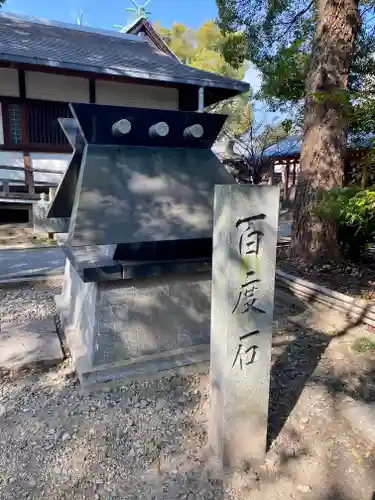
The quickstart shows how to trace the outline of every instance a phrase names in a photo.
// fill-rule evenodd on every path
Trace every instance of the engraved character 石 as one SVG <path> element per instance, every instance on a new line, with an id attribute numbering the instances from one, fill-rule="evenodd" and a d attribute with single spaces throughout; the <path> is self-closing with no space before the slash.
<path id="1" fill-rule="evenodd" d="M 257 361 L 257 354 L 259 346 L 255 344 L 250 345 L 246 347 L 243 342 L 246 339 L 254 335 L 259 334 L 259 330 L 255 330 L 240 336 L 240 342 L 238 346 L 237 351 L 232 365 L 232 369 L 236 364 L 239 364 L 241 370 L 246 366 L 252 364 Z"/>

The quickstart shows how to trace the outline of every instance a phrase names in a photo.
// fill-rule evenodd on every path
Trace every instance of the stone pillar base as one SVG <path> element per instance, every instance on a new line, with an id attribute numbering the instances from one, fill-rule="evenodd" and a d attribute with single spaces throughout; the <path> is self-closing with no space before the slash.
<path id="1" fill-rule="evenodd" d="M 119 280 L 107 282 L 84 283 L 67 258 L 65 269 L 65 280 L 62 294 L 55 298 L 60 319 L 78 376 L 83 386 L 93 386 L 114 381 L 122 381 L 131 378 L 143 379 L 177 371 L 187 372 L 192 365 L 209 361 L 210 335 L 210 308 L 211 272 L 204 272 L 191 275 L 178 275 L 129 280 Z"/>

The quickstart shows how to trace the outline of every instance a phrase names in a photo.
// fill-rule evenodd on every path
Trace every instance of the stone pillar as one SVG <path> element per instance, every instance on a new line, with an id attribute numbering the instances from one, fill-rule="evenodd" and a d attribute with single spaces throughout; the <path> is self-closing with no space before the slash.
<path id="1" fill-rule="evenodd" d="M 217 471 L 232 470 L 256 463 L 263 459 L 266 449 L 271 351 L 273 320 L 275 270 L 279 201 L 279 188 L 275 186 L 232 185 L 215 187 L 212 278 L 210 370 L 211 380 L 211 401 L 210 446 Z"/>
<path id="2" fill-rule="evenodd" d="M 50 187 L 49 190 L 49 194 L 48 196 L 49 202 L 50 204 L 53 200 L 55 196 L 57 189 L 57 187 Z"/>

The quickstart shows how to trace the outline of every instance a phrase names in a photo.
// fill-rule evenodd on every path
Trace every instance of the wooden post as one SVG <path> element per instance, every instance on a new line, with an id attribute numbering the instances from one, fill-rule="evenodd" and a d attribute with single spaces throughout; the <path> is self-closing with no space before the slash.
<path id="1" fill-rule="evenodd" d="M 90 79 L 89 82 L 89 97 L 90 103 L 95 104 L 96 102 L 96 83 L 95 79 Z"/>
<path id="2" fill-rule="evenodd" d="M 271 160 L 271 165 L 270 180 L 269 184 L 272 185 L 276 184 L 275 183 L 275 161 L 273 160 Z"/>
<path id="3" fill-rule="evenodd" d="M 293 170 L 292 185 L 295 186 L 296 184 L 296 160 L 293 160 Z"/>
<path id="4" fill-rule="evenodd" d="M 30 171 L 31 167 L 31 163 L 30 154 L 27 149 L 29 144 L 28 131 L 28 111 L 26 102 L 21 103 L 21 136 L 22 146 L 24 149 L 23 157 L 24 155 L 25 179 L 25 183 L 27 190 L 28 194 L 35 194 L 35 187 L 34 183 L 33 172 Z M 22 77 L 23 73 L 19 71 L 20 85 L 22 81 Z"/>
<path id="5" fill-rule="evenodd" d="M 31 166 L 30 155 L 28 152 L 24 152 L 24 157 L 25 177 L 25 182 L 27 189 L 28 194 L 35 194 L 35 187 L 33 173 L 31 170 Z"/>
<path id="6" fill-rule="evenodd" d="M 220 474 L 238 468 L 242 469 L 258 463 L 264 458 L 266 451 L 273 316 L 276 250 L 280 191 L 277 186 L 222 185 L 215 188 L 212 277 L 210 369 L 211 383 L 210 443 L 214 473 Z"/>
<path id="7" fill-rule="evenodd" d="M 290 160 L 286 160 L 286 163 L 284 171 L 284 199 L 285 201 L 288 200 L 289 194 L 289 182 L 290 164 Z"/>

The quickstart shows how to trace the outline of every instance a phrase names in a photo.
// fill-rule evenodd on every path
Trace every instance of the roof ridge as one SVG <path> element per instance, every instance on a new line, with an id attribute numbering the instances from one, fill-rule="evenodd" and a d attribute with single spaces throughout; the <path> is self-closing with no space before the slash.
<path id="1" fill-rule="evenodd" d="M 78 32 L 87 33 L 122 39 L 141 43 L 147 43 L 136 35 L 130 35 L 126 33 L 116 32 L 118 31 L 105 30 L 98 28 L 93 28 L 86 26 L 78 25 L 31 16 L 25 16 L 4 11 L 0 11 L 0 17 L 3 18 L 18 21 L 28 22 L 32 24 L 36 24 L 63 29 L 73 30 Z"/>
<path id="2" fill-rule="evenodd" d="M 139 25 L 139 27 L 143 26 L 146 32 L 151 39 L 159 50 L 163 51 L 167 50 L 166 51 L 181 64 L 182 62 L 176 54 L 172 50 L 168 45 L 166 41 L 162 35 L 155 30 L 150 20 L 143 16 L 136 18 L 132 23 L 125 27 L 125 31 L 124 32 L 128 33 L 133 30 Z M 158 42 L 160 46 L 158 46 Z"/>

